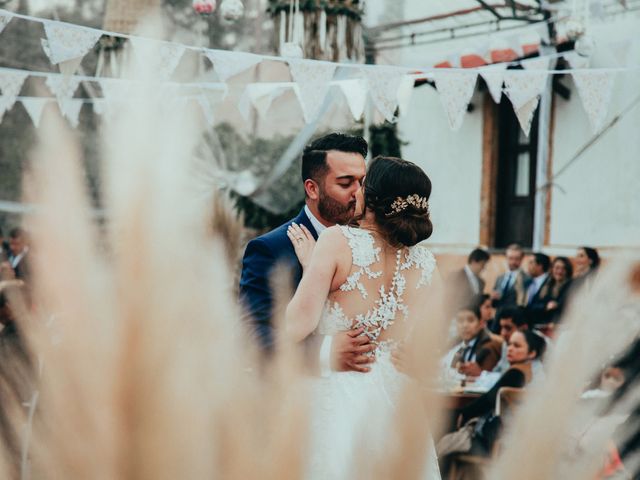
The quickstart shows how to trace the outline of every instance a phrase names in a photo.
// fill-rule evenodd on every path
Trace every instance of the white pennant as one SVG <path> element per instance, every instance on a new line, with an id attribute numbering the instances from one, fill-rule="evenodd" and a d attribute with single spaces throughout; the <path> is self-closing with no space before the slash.
<path id="1" fill-rule="evenodd" d="M 79 114 L 82 106 L 84 102 L 82 99 L 76 99 L 70 98 L 58 104 L 63 115 L 67 118 L 71 125 L 76 129 L 79 124 Z"/>
<path id="2" fill-rule="evenodd" d="M 369 95 L 378 111 L 382 114 L 387 121 L 393 122 L 397 119 L 395 114 L 398 104 L 398 91 L 405 75 L 406 70 L 394 67 L 362 67 L 361 70 L 368 89 Z"/>
<path id="3" fill-rule="evenodd" d="M 0 33 L 1 33 L 11 20 L 13 17 L 9 14 L 4 12 L 0 12 Z"/>
<path id="4" fill-rule="evenodd" d="M 72 99 L 73 96 L 80 83 L 80 79 L 77 77 L 71 77 L 59 75 L 48 76 L 45 83 L 56 97 L 60 110 L 67 117 L 67 111 L 74 107 L 68 107 L 65 105 L 68 100 Z"/>
<path id="5" fill-rule="evenodd" d="M 212 127 L 214 126 L 215 119 L 213 109 L 213 107 L 207 97 L 203 95 L 199 95 L 196 99 L 197 102 L 200 107 L 204 117 L 208 125 Z"/>
<path id="6" fill-rule="evenodd" d="M 593 133 L 599 132 L 603 125 L 607 115 L 615 79 L 615 72 L 587 71 L 576 71 L 572 72 L 572 76 L 577 88 L 578 92 L 592 128 Z"/>
<path id="7" fill-rule="evenodd" d="M 338 84 L 343 93 L 350 111 L 354 120 L 358 121 L 362 117 L 366 103 L 367 95 L 367 91 L 363 79 L 350 79 L 348 80 L 340 81 Z"/>
<path id="8" fill-rule="evenodd" d="M 20 99 L 31 120 L 35 127 L 39 128 L 40 123 L 45 106 L 51 101 L 46 98 L 29 97 L 29 98 Z"/>
<path id="9" fill-rule="evenodd" d="M 563 55 L 565 59 L 569 64 L 572 69 L 579 69 L 588 68 L 590 63 L 590 57 L 586 57 L 580 55 L 574 51 L 573 51 Z"/>
<path id="10" fill-rule="evenodd" d="M 499 63 L 494 65 L 480 69 L 480 74 L 486 83 L 490 93 L 495 103 L 500 103 L 502 94 L 502 88 L 504 80 L 504 72 L 507 66 L 507 63 Z"/>
<path id="11" fill-rule="evenodd" d="M 247 122 L 249 118 L 249 106 L 252 105 L 256 110 L 261 119 L 265 117 L 273 101 L 285 92 L 289 88 L 281 84 L 265 84 L 255 83 L 247 85 L 240 100 L 238 108 Z"/>
<path id="12" fill-rule="evenodd" d="M 336 64 L 326 62 L 307 60 L 287 59 L 293 80 L 297 85 L 296 93 L 302 108 L 305 121 L 307 124 L 316 119 L 320 112 L 322 105 L 327 94 L 336 69 Z"/>
<path id="13" fill-rule="evenodd" d="M 241 52 L 232 52 L 220 50 L 207 50 L 206 55 L 213 64 L 216 73 L 221 81 L 225 81 L 229 78 L 238 74 L 254 66 L 262 61 L 262 57 L 257 55 Z"/>
<path id="14" fill-rule="evenodd" d="M 174 72 L 178 65 L 186 49 L 183 45 L 165 42 L 138 37 L 132 37 L 130 40 L 136 56 L 142 59 L 151 59 L 151 63 L 153 71 L 157 76 L 160 81 L 168 80 Z"/>
<path id="15" fill-rule="evenodd" d="M 44 21 L 44 27 L 47 39 L 42 39 L 43 49 L 53 64 L 57 64 L 84 56 L 96 43 L 100 39 L 102 32 L 98 30 L 89 29 L 73 25 Z"/>
<path id="16" fill-rule="evenodd" d="M 0 71 L 0 90 L 2 93 L 2 97 L 0 97 L 0 122 L 5 113 L 13 107 L 25 81 L 28 76 L 28 72 Z"/>
<path id="17" fill-rule="evenodd" d="M 525 135 L 529 135 L 532 119 L 539 101 L 539 97 L 543 92 L 546 86 L 548 75 L 549 57 L 541 57 L 534 60 L 520 62 L 526 71 L 514 70 L 507 70 L 504 74 L 504 81 L 505 85 L 504 92 L 508 97 L 512 104 L 521 127 Z"/>
<path id="18" fill-rule="evenodd" d="M 446 113 L 451 129 L 455 131 L 461 127 L 468 105 L 474 92 L 477 76 L 475 72 L 440 71 L 436 70 L 434 74 L 436 86 L 441 102 Z"/>

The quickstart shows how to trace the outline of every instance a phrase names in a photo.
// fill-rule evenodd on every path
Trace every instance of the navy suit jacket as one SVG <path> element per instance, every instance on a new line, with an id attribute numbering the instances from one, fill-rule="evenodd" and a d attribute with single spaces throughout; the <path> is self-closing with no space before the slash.
<path id="1" fill-rule="evenodd" d="M 318 236 L 303 208 L 298 216 L 273 230 L 250 241 L 246 248 L 243 259 L 240 283 L 240 299 L 249 316 L 248 320 L 251 330 L 263 348 L 268 351 L 272 348 L 275 341 L 272 322 L 273 308 L 273 294 L 271 282 L 271 275 L 275 266 L 281 264 L 292 272 L 292 284 L 295 289 L 302 278 L 302 268 L 297 258 L 292 244 L 287 235 L 287 228 L 293 222 L 306 226 L 315 238 Z"/>

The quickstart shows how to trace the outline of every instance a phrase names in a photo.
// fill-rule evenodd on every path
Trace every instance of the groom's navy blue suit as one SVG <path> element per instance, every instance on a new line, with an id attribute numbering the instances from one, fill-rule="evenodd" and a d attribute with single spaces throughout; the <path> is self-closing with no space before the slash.
<path id="1" fill-rule="evenodd" d="M 243 304 L 250 316 L 251 327 L 262 347 L 266 350 L 272 349 L 274 338 L 272 321 L 273 307 L 273 294 L 270 282 L 273 269 L 276 265 L 281 264 L 291 269 L 293 286 L 297 287 L 302 277 L 302 268 L 297 258 L 292 244 L 287 235 L 287 228 L 293 222 L 306 226 L 317 240 L 317 233 L 303 208 L 298 216 L 273 230 L 250 241 L 247 246 L 244 254 L 240 284 L 240 297 Z"/>

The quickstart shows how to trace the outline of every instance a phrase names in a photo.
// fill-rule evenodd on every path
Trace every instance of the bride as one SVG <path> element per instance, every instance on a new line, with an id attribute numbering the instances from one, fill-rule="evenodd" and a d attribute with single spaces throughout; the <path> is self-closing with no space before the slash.
<path id="1" fill-rule="evenodd" d="M 377 157 L 370 164 L 362 187 L 357 194 L 356 216 L 351 225 L 332 227 L 323 232 L 315 245 L 311 234 L 303 227 L 293 224 L 288 233 L 304 270 L 303 277 L 285 313 L 286 336 L 297 343 L 312 334 L 332 335 L 339 331 L 361 328 L 376 346 L 369 373 L 347 372 L 331 372 L 329 376 L 313 380 L 310 455 L 305 477 L 311 479 L 341 479 L 360 477 L 363 472 L 353 470 L 357 455 L 363 455 L 372 464 L 392 448 L 394 431 L 392 422 L 399 395 L 409 378 L 397 370 L 391 360 L 393 349 L 410 335 L 412 322 L 420 321 L 428 310 L 425 298 L 437 262 L 429 250 L 416 244 L 432 235 L 432 227 L 427 207 L 432 185 L 426 174 L 415 164 L 398 158 Z M 429 451 L 425 455 L 424 479 L 440 479 L 433 443 L 429 441 Z"/>

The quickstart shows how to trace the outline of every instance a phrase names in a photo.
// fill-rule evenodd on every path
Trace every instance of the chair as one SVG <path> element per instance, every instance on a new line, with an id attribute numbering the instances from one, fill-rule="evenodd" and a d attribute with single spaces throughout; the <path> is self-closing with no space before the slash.
<path id="1" fill-rule="evenodd" d="M 478 455 L 463 453 L 453 455 L 451 459 L 451 464 L 449 472 L 449 480 L 459 480 L 459 468 L 465 466 L 474 466 L 482 471 L 496 457 L 500 447 L 498 441 L 496 441 L 489 456 Z M 525 390 L 521 388 L 507 387 L 503 387 L 498 390 L 494 412 L 496 416 L 500 416 L 504 419 L 507 416 L 513 413 L 513 409 L 521 403 L 524 397 Z"/>

